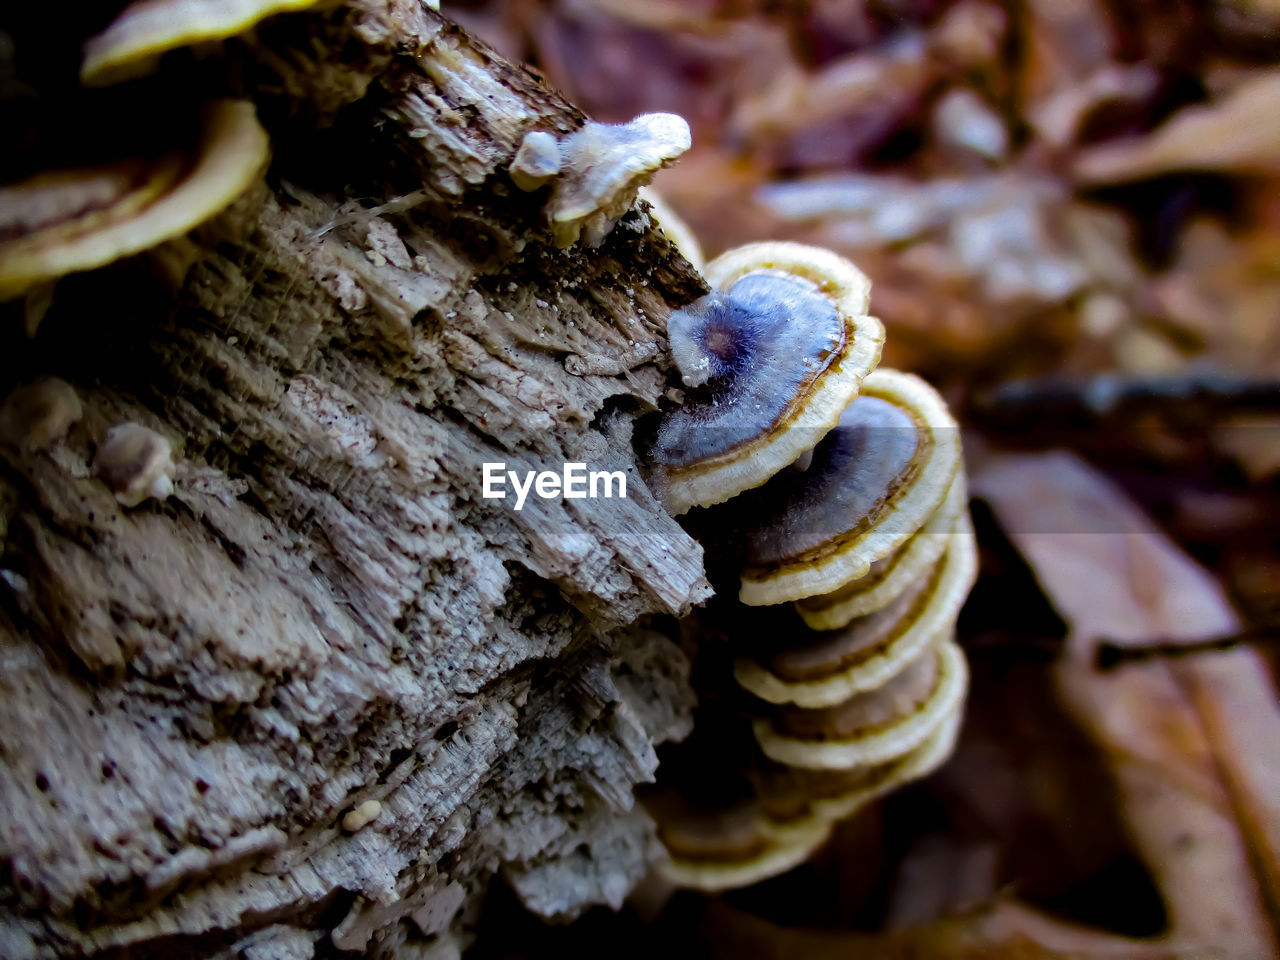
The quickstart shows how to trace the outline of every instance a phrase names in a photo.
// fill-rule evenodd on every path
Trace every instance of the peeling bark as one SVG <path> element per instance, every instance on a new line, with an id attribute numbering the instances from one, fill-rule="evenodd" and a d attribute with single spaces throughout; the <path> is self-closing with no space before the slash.
<path id="1" fill-rule="evenodd" d="M 701 281 L 650 222 L 640 203 L 597 249 L 557 248 L 539 208 L 546 194 L 515 191 L 504 171 L 528 129 L 573 130 L 583 117 L 533 77 L 409 0 L 360 0 L 320 14 L 279 18 L 222 50 L 228 74 L 254 96 L 277 153 L 264 182 L 192 237 L 132 262 L 62 281 L 37 336 L 5 374 L 57 374 L 77 388 L 85 413 L 63 442 L 39 453 L 0 447 L 0 864 L 0 954 L 311 957 L 318 942 L 374 955 L 447 956 L 457 951 L 488 882 L 499 872 L 533 911 L 568 916 L 593 903 L 617 903 L 643 872 L 654 842 L 651 822 L 632 802 L 632 787 L 653 777 L 656 743 L 686 733 L 693 699 L 680 647 L 652 628 L 708 596 L 700 549 L 647 492 L 630 444 L 635 419 L 654 410 L 668 386 L 665 316 L 703 290 Z M 170 440 L 178 465 L 173 496 L 126 509 L 92 471 L 93 453 L 112 425 L 135 420 Z M 627 499 L 497 501 L 481 499 L 481 463 L 521 470 L 577 461 L 628 475 Z M 344 813 L 373 798 L 382 812 L 355 834 L 340 828 Z M 176 296 L 154 277 L 156 264 L 188 266 Z"/>

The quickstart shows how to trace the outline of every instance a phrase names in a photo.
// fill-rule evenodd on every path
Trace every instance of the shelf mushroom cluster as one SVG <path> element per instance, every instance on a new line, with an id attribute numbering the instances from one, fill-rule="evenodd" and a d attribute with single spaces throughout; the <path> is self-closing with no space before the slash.
<path id="1" fill-rule="evenodd" d="M 175 240 L 226 209 L 263 175 L 270 155 L 268 136 L 258 121 L 254 104 L 247 100 L 215 99 L 204 106 L 199 142 L 192 151 L 179 144 L 158 157 L 129 157 L 112 163 L 47 171 L 0 189 L 0 302 L 26 296 L 29 307 L 41 305 L 34 317 L 28 309 L 28 332 L 32 334 L 51 298 L 51 284 L 69 274 L 90 270 Z M 164 54 L 183 48 L 213 42 L 248 31 L 266 17 L 316 5 L 315 0 L 132 0 L 103 31 L 87 40 L 79 79 L 85 87 L 108 86 L 155 70 Z"/>
<path id="2" fill-rule="evenodd" d="M 218 98 L 205 107 L 201 140 L 192 156 L 178 150 L 155 159 L 133 158 L 104 166 L 74 168 L 38 174 L 16 184 L 0 186 L 0 206 L 6 213 L 0 220 L 0 302 L 25 295 L 68 274 L 94 269 L 177 238 L 224 210 L 259 178 L 268 161 L 268 137 L 258 122 L 252 102 Z"/>
<path id="3" fill-rule="evenodd" d="M 132 156 L 93 166 L 74 166 L 41 172 L 17 182 L 0 185 L 0 302 L 23 299 L 27 336 L 34 336 L 54 297 L 54 286 L 63 276 L 96 269 L 146 251 L 154 251 L 162 266 L 186 268 L 186 254 L 171 244 L 228 208 L 263 178 L 270 156 L 269 139 L 250 100 L 219 98 L 208 101 L 200 112 L 199 136 L 193 146 L 175 137 L 171 147 L 154 156 Z M 223 39 L 247 31 L 269 15 L 313 6 L 317 0 L 135 0 L 123 8 L 109 27 L 86 42 L 80 80 L 85 87 L 110 85 L 155 70 L 164 54 L 179 48 Z M 93 470 L 124 506 L 135 506 L 149 498 L 165 499 L 171 491 L 175 465 L 169 440 L 141 424 L 126 422 L 112 427 L 99 442 Z M 0 411 L 0 441 L 39 450 L 60 441 L 82 414 L 80 399 L 71 385 L 53 378 L 14 389 Z"/>
<path id="4" fill-rule="evenodd" d="M 261 21 L 276 14 L 302 10 L 316 6 L 319 0 L 133 0 L 104 30 L 86 42 L 80 76 L 81 82 L 87 86 L 100 86 L 119 82 L 154 71 L 163 55 L 177 49 L 216 42 L 249 31 Z"/>
<path id="5" fill-rule="evenodd" d="M 934 770 L 952 750 L 967 687 L 967 666 L 953 635 L 957 616 L 976 575 L 976 551 L 969 517 L 957 426 L 938 393 L 914 375 L 878 369 L 884 327 L 868 314 L 870 283 L 854 266 L 829 251 L 791 243 L 762 243 L 731 250 L 705 267 L 713 292 L 671 316 L 668 326 L 673 356 L 689 390 L 687 401 L 660 424 L 651 451 L 656 491 L 673 514 L 726 502 L 701 534 L 710 552 L 733 557 L 738 600 L 715 612 L 730 654 L 718 657 L 715 643 L 705 644 L 703 673 L 715 681 L 731 672 L 734 681 L 704 700 L 704 713 L 723 714 L 696 729 L 673 776 L 648 802 L 669 855 L 664 871 L 676 883 L 712 890 L 744 885 L 789 869 L 809 857 L 827 838 L 833 825 L 891 789 Z M 716 792 L 697 784 L 711 770 L 719 770 Z"/>

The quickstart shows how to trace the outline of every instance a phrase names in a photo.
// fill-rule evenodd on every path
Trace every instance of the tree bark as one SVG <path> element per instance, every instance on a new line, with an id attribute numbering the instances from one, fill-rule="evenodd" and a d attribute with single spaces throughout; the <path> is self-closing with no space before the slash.
<path id="1" fill-rule="evenodd" d="M 334 10 L 277 18 L 197 63 L 254 97 L 276 153 L 262 184 L 189 238 L 138 260 L 62 281 L 40 331 L 7 373 L 58 375 L 75 385 L 85 412 L 64 441 L 42 452 L 0 450 L 0 805 L 0 954 L 309 957 L 318 949 L 433 958 L 457 952 L 496 873 L 538 914 L 571 915 L 592 903 L 618 904 L 653 855 L 653 826 L 631 795 L 656 769 L 655 744 L 687 731 L 692 701 L 687 662 L 668 624 L 709 594 L 700 549 L 649 495 L 631 447 L 632 426 L 672 389 L 664 333 L 668 311 L 702 292 L 702 282 L 636 205 L 598 249 L 556 247 L 540 210 L 546 194 L 516 191 L 504 171 L 528 129 L 571 132 L 584 118 L 536 79 L 413 1 L 355 0 Z M 123 508 L 91 468 L 107 429 L 126 420 L 145 424 L 173 442 L 179 467 L 173 496 Z M 481 463 L 557 471 L 566 460 L 627 473 L 627 499 L 502 501 L 481 498 Z M 172 297 L 141 266 L 162 262 L 185 277 Z M 342 828 L 345 813 L 376 799 L 382 812 L 355 832 Z"/>

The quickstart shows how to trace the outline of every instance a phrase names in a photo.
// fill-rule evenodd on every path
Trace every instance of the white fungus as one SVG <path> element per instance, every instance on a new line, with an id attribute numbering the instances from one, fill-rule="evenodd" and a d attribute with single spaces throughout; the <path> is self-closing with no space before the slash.
<path id="1" fill-rule="evenodd" d="M 175 468 L 170 441 L 158 433 L 138 423 L 126 422 L 110 429 L 95 456 L 94 467 L 96 472 L 113 492 L 117 501 L 126 506 L 135 506 L 149 498 L 164 499 L 172 493 Z"/>
<path id="2" fill-rule="evenodd" d="M 361 803 L 346 813 L 342 820 L 342 829 L 352 833 L 357 832 L 369 823 L 378 818 L 382 810 L 382 805 L 378 800 L 370 799 Z"/>

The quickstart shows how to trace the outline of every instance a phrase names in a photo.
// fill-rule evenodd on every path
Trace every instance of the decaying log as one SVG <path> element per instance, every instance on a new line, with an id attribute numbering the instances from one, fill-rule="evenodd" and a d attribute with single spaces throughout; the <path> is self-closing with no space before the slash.
<path id="1" fill-rule="evenodd" d="M 0 954 L 310 957 L 316 949 L 432 957 L 454 955 L 491 879 L 500 874 L 530 909 L 551 917 L 622 899 L 652 854 L 652 824 L 632 802 L 632 786 L 653 777 L 656 743 L 686 732 L 692 707 L 685 655 L 659 628 L 708 595 L 700 549 L 649 495 L 631 449 L 632 428 L 672 387 L 663 328 L 670 309 L 702 292 L 702 282 L 636 205 L 598 248 L 557 247 L 541 211 L 546 194 L 516 191 L 504 172 L 527 130 L 573 131 L 584 118 L 541 83 L 412 0 L 355 0 L 320 13 L 278 18 L 215 52 L 239 94 L 254 97 L 276 153 L 264 180 L 229 211 L 159 254 L 61 281 L 34 341 L 4 340 L 6 389 L 39 373 L 71 382 L 85 409 L 64 440 L 38 452 L 7 443 L 0 454 L 0 896 Z M 170 441 L 177 466 L 172 497 L 122 507 L 92 465 L 109 428 L 133 420 Z M 481 463 L 543 469 L 574 461 L 627 473 L 627 499 L 499 501 L 481 498 Z M 154 274 L 158 262 L 184 280 L 172 296 Z"/>

